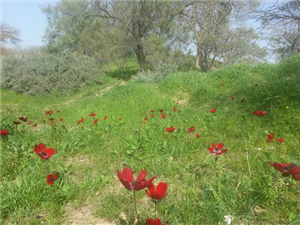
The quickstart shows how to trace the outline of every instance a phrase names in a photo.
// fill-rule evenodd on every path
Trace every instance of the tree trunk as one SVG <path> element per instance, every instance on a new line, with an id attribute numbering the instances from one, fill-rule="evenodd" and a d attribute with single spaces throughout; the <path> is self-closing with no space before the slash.
<path id="1" fill-rule="evenodd" d="M 140 69 L 140 71 L 145 71 L 146 69 L 146 55 L 145 57 L 143 46 L 141 42 L 139 40 L 137 43 L 137 47 L 135 52 L 137 57 Z"/>
<path id="2" fill-rule="evenodd" d="M 195 64 L 196 68 L 201 69 L 201 59 L 202 53 L 200 48 L 201 47 L 197 45 L 197 51 L 196 60 Z"/>

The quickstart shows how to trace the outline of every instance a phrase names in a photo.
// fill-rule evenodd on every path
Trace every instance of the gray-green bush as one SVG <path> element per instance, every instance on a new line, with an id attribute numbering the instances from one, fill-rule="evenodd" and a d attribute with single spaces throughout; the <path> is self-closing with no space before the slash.
<path id="1" fill-rule="evenodd" d="M 1 77 L 1 84 L 2 88 L 7 88 L 19 93 L 31 95 L 56 94 L 61 95 L 81 90 L 86 86 L 95 83 L 102 83 L 101 77 L 104 75 L 99 72 L 99 67 L 93 59 L 85 56 L 78 56 L 68 51 L 64 51 L 63 53 L 57 56 L 49 54 L 31 55 L 25 55 L 21 57 L 11 56 L 3 59 L 3 69 Z"/>

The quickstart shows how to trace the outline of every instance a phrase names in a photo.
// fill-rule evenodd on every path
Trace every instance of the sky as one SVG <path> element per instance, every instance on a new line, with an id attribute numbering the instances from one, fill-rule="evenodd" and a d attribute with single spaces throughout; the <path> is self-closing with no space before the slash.
<path id="1" fill-rule="evenodd" d="M 22 40 L 20 44 L 20 48 L 26 48 L 36 46 L 40 46 L 44 45 L 42 38 L 46 29 L 47 23 L 46 14 L 42 13 L 40 5 L 46 5 L 48 4 L 55 5 L 59 0 L 5 0 L 0 0 L 1 14 L 1 23 L 5 23 L 20 30 L 20 36 Z M 264 0 L 263 3 L 265 7 L 274 4 L 277 0 Z"/>

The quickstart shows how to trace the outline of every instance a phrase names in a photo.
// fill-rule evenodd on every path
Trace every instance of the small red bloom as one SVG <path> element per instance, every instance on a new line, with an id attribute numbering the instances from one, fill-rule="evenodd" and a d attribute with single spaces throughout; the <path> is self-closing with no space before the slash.
<path id="1" fill-rule="evenodd" d="M 51 118 L 48 120 L 52 121 L 56 119 L 55 118 Z"/>
<path id="2" fill-rule="evenodd" d="M 159 110 L 162 114 L 163 110 L 163 109 L 159 109 Z"/>
<path id="3" fill-rule="evenodd" d="M 50 175 L 47 175 L 47 182 L 49 185 L 53 185 L 54 183 L 57 179 L 57 178 L 56 174 L 51 174 L 53 175 L 48 174 Z"/>
<path id="4" fill-rule="evenodd" d="M 141 121 L 145 124 L 146 124 L 146 121 Z"/>
<path id="5" fill-rule="evenodd" d="M 95 119 L 93 122 L 93 126 L 94 125 L 97 123 L 99 119 Z"/>
<path id="6" fill-rule="evenodd" d="M 149 118 L 145 117 L 144 116 L 144 120 L 147 120 Z"/>
<path id="7" fill-rule="evenodd" d="M 59 121 L 62 122 L 63 120 L 63 118 L 60 118 Z"/>
<path id="8" fill-rule="evenodd" d="M 19 120 L 22 120 L 23 122 L 27 122 L 28 118 L 24 117 L 19 117 Z"/>
<path id="9" fill-rule="evenodd" d="M 197 136 L 195 137 L 200 138 L 200 135 L 198 134 L 195 135 Z"/>
<path id="10" fill-rule="evenodd" d="M 58 111 L 57 109 L 57 113 L 60 113 L 59 109 Z"/>
<path id="11" fill-rule="evenodd" d="M 300 167 L 293 163 L 292 164 L 282 163 L 281 164 L 277 162 L 271 163 L 273 162 L 268 161 L 269 164 L 279 171 L 283 173 L 281 174 L 286 177 L 287 176 L 292 175 L 294 179 L 299 180 L 300 180 Z"/>
<path id="12" fill-rule="evenodd" d="M 215 153 L 216 155 L 220 155 L 227 152 L 228 150 L 226 149 L 222 150 L 224 146 L 224 145 L 223 143 L 219 143 L 216 147 L 216 144 L 214 143 L 212 143 L 212 147 L 208 147 L 207 149 L 212 153 Z"/>
<path id="13" fill-rule="evenodd" d="M 155 220 L 151 218 L 146 221 L 146 225 L 163 225 L 167 225 L 165 223 L 163 224 L 162 223 L 160 219 L 155 219 Z"/>
<path id="14" fill-rule="evenodd" d="M 119 120 L 122 120 L 122 118 L 119 118 Z"/>
<path id="15" fill-rule="evenodd" d="M 6 136 L 10 133 L 9 132 L 8 130 L 0 130 L 0 136 Z"/>
<path id="16" fill-rule="evenodd" d="M 194 131 L 195 130 L 195 126 L 191 126 L 193 127 L 188 128 L 188 133 L 190 133 Z"/>
<path id="17" fill-rule="evenodd" d="M 242 103 L 247 99 L 244 98 L 239 102 Z"/>
<path id="18" fill-rule="evenodd" d="M 136 190 L 140 190 L 145 188 L 149 186 L 151 184 L 155 177 L 151 177 L 150 179 L 146 180 L 145 178 L 147 174 L 147 170 L 142 170 L 139 174 L 136 180 L 133 179 L 133 174 L 132 170 L 128 167 L 127 167 L 123 169 L 122 174 L 121 172 L 117 170 L 117 173 L 119 178 L 121 182 L 127 190 L 132 190 L 132 189 Z"/>
<path id="19" fill-rule="evenodd" d="M 30 121 L 26 124 L 32 124 L 33 122 L 34 121 Z"/>
<path id="20" fill-rule="evenodd" d="M 216 111 L 216 109 L 211 109 L 210 111 L 211 113 L 215 113 Z"/>
<path id="21" fill-rule="evenodd" d="M 155 110 L 151 110 L 151 112 L 155 112 Z"/>
<path id="22" fill-rule="evenodd" d="M 167 115 L 166 114 L 162 114 L 161 118 L 164 119 L 165 119 Z"/>
<path id="23" fill-rule="evenodd" d="M 150 114 L 151 117 L 155 117 L 155 115 L 154 114 Z"/>
<path id="24" fill-rule="evenodd" d="M 166 193 L 168 185 L 166 184 L 168 183 L 161 182 L 157 185 L 156 189 L 155 187 L 153 183 L 152 183 L 148 186 L 148 190 L 145 190 L 145 191 L 149 197 L 155 200 L 161 200 L 169 193 Z"/>
<path id="25" fill-rule="evenodd" d="M 35 149 L 34 147 L 33 151 L 36 152 L 43 160 L 46 159 L 50 158 L 52 155 L 56 153 L 56 151 L 52 148 L 47 148 L 45 147 L 47 146 L 42 143 L 38 144 L 40 145 L 35 145 Z"/>
<path id="26" fill-rule="evenodd" d="M 175 108 L 173 108 L 173 110 L 174 112 L 179 111 Z"/>
<path id="27" fill-rule="evenodd" d="M 233 96 L 230 98 L 233 100 L 236 98 Z"/>
<path id="28" fill-rule="evenodd" d="M 32 125 L 32 127 L 36 127 L 37 126 L 37 122 L 36 124 Z"/>
<path id="29" fill-rule="evenodd" d="M 97 115 L 93 112 L 92 111 L 90 115 L 89 113 L 89 116 L 93 116 L 92 117 Z"/>
<path id="30" fill-rule="evenodd" d="M 285 141 L 283 138 L 282 138 L 275 140 L 279 143 L 281 143 Z"/>
<path id="31" fill-rule="evenodd" d="M 103 120 L 105 121 L 107 118 L 107 116 L 105 116 Z"/>
<path id="32" fill-rule="evenodd" d="M 267 111 L 263 111 L 255 110 L 257 111 L 253 111 L 252 113 L 257 116 L 260 117 L 262 117 L 266 115 L 267 113 Z"/>
<path id="33" fill-rule="evenodd" d="M 271 142 L 272 141 L 274 137 L 274 133 L 272 133 L 267 136 L 268 142 Z"/>
<path id="34" fill-rule="evenodd" d="M 222 87 L 223 86 L 226 84 L 222 83 Z"/>
<path id="35" fill-rule="evenodd" d="M 84 118 L 82 118 L 76 123 L 78 124 L 82 123 L 84 120 Z"/>
<path id="36" fill-rule="evenodd" d="M 21 123 L 22 122 L 20 122 L 14 121 L 16 122 L 12 122 L 17 125 Z"/>
<path id="37" fill-rule="evenodd" d="M 47 115 L 45 116 L 53 114 L 53 110 L 49 110 L 51 111 L 45 111 L 45 115 Z"/>
<path id="38" fill-rule="evenodd" d="M 172 125 L 171 127 L 167 128 L 169 127 L 166 128 L 166 132 L 174 132 L 175 130 L 175 129 Z"/>

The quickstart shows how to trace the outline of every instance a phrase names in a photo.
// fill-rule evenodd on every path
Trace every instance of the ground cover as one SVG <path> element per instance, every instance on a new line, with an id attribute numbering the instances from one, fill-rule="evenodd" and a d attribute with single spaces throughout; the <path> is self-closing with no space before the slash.
<path id="1" fill-rule="evenodd" d="M 165 80 L 157 84 L 146 84 L 135 81 L 123 81 L 106 78 L 103 86 L 92 86 L 73 96 L 61 97 L 31 97 L 15 94 L 7 90 L 1 90 L 1 130 L 8 130 L 9 134 L 1 137 L 1 222 L 8 224 L 74 224 L 74 212 L 84 212 L 86 221 L 80 221 L 81 224 L 97 224 L 97 218 L 104 224 L 145 224 L 148 218 L 159 218 L 165 224 L 228 224 L 231 217 L 231 224 L 297 224 L 300 220 L 300 192 L 298 174 L 289 174 L 275 169 L 271 164 L 275 162 L 287 164 L 285 170 L 292 171 L 293 163 L 300 166 L 299 142 L 300 136 L 300 56 L 295 56 L 278 65 L 261 64 L 255 67 L 244 65 L 235 65 L 210 73 L 188 72 L 169 75 Z M 125 167 L 132 168 L 135 179 L 142 170 L 147 170 L 146 180 L 154 176 L 153 184 L 164 182 L 168 184 L 167 194 L 156 207 L 144 190 L 129 191 L 122 185 L 116 171 L 122 172 Z M 41 142 L 48 148 L 53 148 L 56 152 L 47 159 L 33 151 Z M 56 181 L 47 179 L 47 175 L 57 174 Z M 138 221 L 133 202 L 133 193 L 135 193 Z M 20 117 L 28 118 L 25 123 Z"/>

